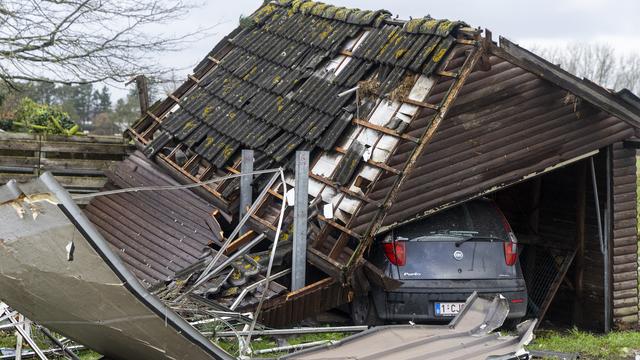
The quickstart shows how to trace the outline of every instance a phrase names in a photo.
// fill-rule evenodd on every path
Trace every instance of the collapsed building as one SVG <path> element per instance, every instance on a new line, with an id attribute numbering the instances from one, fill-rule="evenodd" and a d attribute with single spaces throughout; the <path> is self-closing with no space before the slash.
<path id="1" fill-rule="evenodd" d="M 378 235 L 480 196 L 492 196 L 504 211 L 523 245 L 521 259 L 531 298 L 533 317 L 548 316 L 587 327 L 638 326 L 638 267 L 636 189 L 636 135 L 640 121 L 640 100 L 628 91 L 614 92 L 572 75 L 502 37 L 497 45 L 490 33 L 459 22 L 426 18 L 398 21 L 387 12 L 340 8 L 317 2 L 281 0 L 264 4 L 213 48 L 175 92 L 151 107 L 127 132 L 139 150 L 109 172 L 106 190 L 200 184 L 188 191 L 129 192 L 96 197 L 84 208 L 87 216 L 143 285 L 167 302 L 185 298 L 202 306 L 252 310 L 261 295 L 267 294 L 258 322 L 273 326 L 285 326 L 346 303 L 377 285 L 390 290 L 399 285 L 367 261 L 366 253 Z M 256 198 L 244 229 L 234 238 L 229 237 L 240 220 L 240 177 L 243 149 L 254 150 L 254 172 L 283 167 L 287 188 L 295 187 L 293 171 L 295 151 L 310 151 L 307 270 L 305 287 L 291 289 L 289 275 L 293 216 L 292 208 L 287 206 L 282 226 L 278 226 L 280 210 L 288 199 L 280 180 L 267 172 L 256 174 L 251 183 Z M 276 263 L 278 278 L 263 289 L 270 246 L 281 229 Z M 191 288 L 207 266 L 227 265 L 201 287 Z"/>

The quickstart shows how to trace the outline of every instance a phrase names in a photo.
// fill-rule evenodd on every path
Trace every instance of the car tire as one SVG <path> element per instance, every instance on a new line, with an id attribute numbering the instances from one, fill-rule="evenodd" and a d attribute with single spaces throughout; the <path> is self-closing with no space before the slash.
<path id="1" fill-rule="evenodd" d="M 365 295 L 365 296 L 356 297 L 350 304 L 351 316 L 354 325 L 363 325 L 372 326 L 379 325 L 381 322 L 377 315 L 375 307 L 371 298 Z"/>

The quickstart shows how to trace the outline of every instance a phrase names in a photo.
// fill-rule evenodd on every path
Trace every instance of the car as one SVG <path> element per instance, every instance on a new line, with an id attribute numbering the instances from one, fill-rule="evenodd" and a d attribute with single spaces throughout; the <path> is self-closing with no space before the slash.
<path id="1" fill-rule="evenodd" d="M 476 290 L 480 296 L 492 297 L 499 293 L 508 299 L 510 311 L 507 319 L 513 324 L 526 315 L 528 299 L 527 291 L 518 256 L 518 241 L 507 220 L 495 202 L 486 198 L 479 198 L 442 211 L 423 219 L 400 227 L 375 240 L 369 260 L 384 271 L 385 275 L 402 282 L 400 287 L 391 292 L 373 286 L 368 295 L 356 297 L 351 304 L 351 313 L 354 323 L 360 325 L 367 324 L 413 322 L 449 322 L 463 307 L 466 299 Z"/>

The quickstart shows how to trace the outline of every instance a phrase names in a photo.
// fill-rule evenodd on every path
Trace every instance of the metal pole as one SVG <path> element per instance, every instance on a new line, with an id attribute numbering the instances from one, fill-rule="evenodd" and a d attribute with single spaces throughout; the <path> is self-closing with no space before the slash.
<path id="1" fill-rule="evenodd" d="M 239 218 L 242 219 L 247 212 L 252 202 L 252 187 L 253 175 L 243 175 L 245 174 L 249 174 L 253 172 L 254 155 L 254 150 L 243 149 L 241 153 L 241 174 L 243 174 L 240 179 L 240 201 Z M 248 230 L 246 226 L 243 226 L 241 230 L 243 234 Z"/>
<path id="2" fill-rule="evenodd" d="M 308 202 L 309 160 L 309 151 L 297 151 L 295 162 L 295 193 L 293 239 L 292 272 L 292 281 L 291 290 L 295 291 L 305 286 L 306 263 L 307 239 L 307 223 L 309 200 Z"/>
<path id="3" fill-rule="evenodd" d="M 590 157 L 590 166 L 594 198 L 598 230 L 598 236 L 600 243 L 600 248 L 604 258 L 604 300 L 605 304 L 604 315 L 604 328 L 605 332 L 609 332 L 609 313 L 607 301 L 608 297 L 607 295 L 608 279 L 608 259 L 603 226 L 602 221 L 596 176 L 594 161 L 593 157 Z"/>
<path id="4" fill-rule="evenodd" d="M 604 304 L 605 308 L 604 319 L 605 322 L 604 327 L 605 334 L 611 330 L 612 318 L 611 320 L 612 310 L 611 287 L 611 266 L 609 245 L 610 243 L 612 231 L 612 222 L 613 210 L 612 206 L 613 202 L 612 185 L 612 146 L 608 146 L 606 154 L 606 199 L 604 228 L 605 232 L 603 233 L 604 237 L 603 247 L 604 265 Z"/>
<path id="5" fill-rule="evenodd" d="M 10 316 L 9 321 L 14 324 L 16 329 L 21 337 L 28 343 L 31 348 L 41 360 L 47 360 L 46 355 L 40 349 L 35 342 L 29 335 L 23 326 L 18 324 L 18 321 L 11 317 Z M 22 352 L 21 348 L 19 353 L 17 348 L 16 350 L 16 358 L 21 358 Z"/>
<path id="6" fill-rule="evenodd" d="M 332 333 L 336 332 L 341 333 L 348 333 L 359 332 L 367 330 L 369 326 L 363 325 L 359 326 L 349 326 L 327 327 L 309 327 L 285 329 L 277 329 L 255 330 L 252 335 L 259 336 L 281 336 L 294 335 L 309 334 Z M 221 332 L 210 333 L 210 335 L 215 335 L 215 337 L 232 337 L 237 335 L 244 336 L 248 335 L 248 332 L 238 331 L 219 331 Z"/>
<path id="7" fill-rule="evenodd" d="M 39 326 L 39 330 L 57 346 L 60 348 L 62 352 L 66 354 L 67 357 L 73 360 L 80 360 L 70 348 L 66 346 L 59 340 L 47 329 L 41 326 Z"/>

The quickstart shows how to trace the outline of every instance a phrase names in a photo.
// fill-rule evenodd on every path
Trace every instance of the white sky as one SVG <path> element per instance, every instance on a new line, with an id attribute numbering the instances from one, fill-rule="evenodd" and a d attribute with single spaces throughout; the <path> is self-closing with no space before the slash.
<path id="1" fill-rule="evenodd" d="M 324 0 L 335 5 L 374 10 L 383 8 L 402 19 L 430 15 L 435 18 L 446 18 L 452 20 L 462 20 L 474 27 L 486 28 L 492 30 L 495 41 L 501 35 L 525 47 L 540 46 L 562 46 L 572 42 L 597 42 L 611 45 L 619 53 L 640 52 L 640 0 L 473 0 Z M 221 38 L 235 28 L 241 15 L 249 15 L 262 4 L 262 0 L 206 0 L 201 6 L 187 15 L 184 19 L 165 26 L 163 31 L 170 33 L 187 32 L 217 24 L 210 37 L 189 44 L 180 52 L 165 54 L 158 57 L 160 63 L 168 67 L 182 70 L 176 70 L 176 77 L 183 80 L 194 65 L 198 63 Z M 125 93 L 124 86 L 112 88 L 113 97 L 122 97 Z"/>

